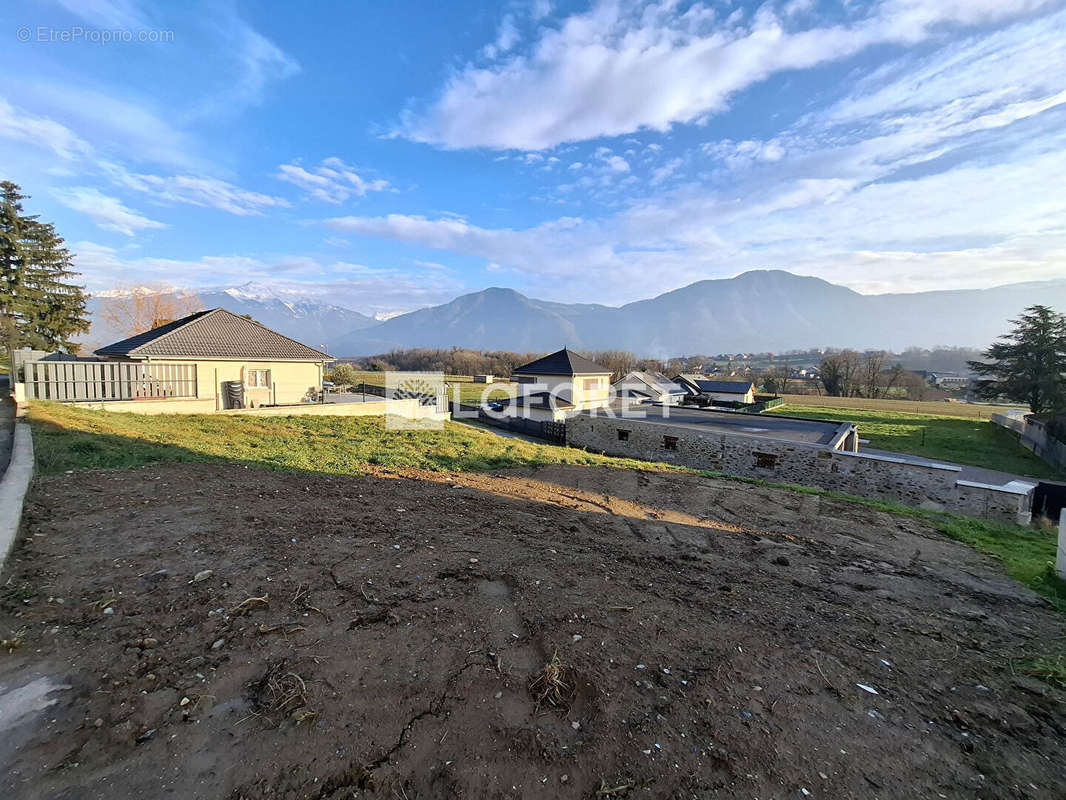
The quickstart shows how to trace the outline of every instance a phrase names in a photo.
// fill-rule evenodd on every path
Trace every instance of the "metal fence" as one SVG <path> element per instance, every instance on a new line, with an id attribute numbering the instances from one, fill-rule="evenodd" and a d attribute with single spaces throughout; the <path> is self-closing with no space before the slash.
<path id="1" fill-rule="evenodd" d="M 386 391 L 384 386 L 372 384 L 368 384 L 364 382 L 352 386 L 349 392 L 353 393 L 370 394 L 381 397 L 386 397 Z"/>
<path id="2" fill-rule="evenodd" d="M 197 397 L 197 369 L 195 364 L 144 364 L 136 362 L 32 361 L 22 363 L 22 377 L 26 387 L 26 398 L 67 402 L 108 401 Z"/>
<path id="3" fill-rule="evenodd" d="M 543 439 L 553 444 L 566 445 L 566 422 L 546 421 L 537 420 L 521 417 L 501 417 L 487 413 L 482 407 L 464 404 L 460 404 L 459 408 L 463 411 L 477 411 L 479 421 L 490 426 L 536 438 Z"/>

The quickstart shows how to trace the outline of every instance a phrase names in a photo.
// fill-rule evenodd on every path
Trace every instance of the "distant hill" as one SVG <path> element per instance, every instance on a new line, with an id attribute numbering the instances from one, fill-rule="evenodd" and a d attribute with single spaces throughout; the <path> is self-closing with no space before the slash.
<path id="1" fill-rule="evenodd" d="M 292 289 L 278 290 L 262 283 L 197 291 L 204 307 L 222 307 L 251 317 L 286 335 L 341 357 L 383 353 L 395 348 L 456 346 L 483 350 L 548 351 L 567 346 L 580 350 L 622 349 L 647 356 L 777 351 L 826 347 L 876 348 L 900 351 L 910 346 L 931 347 L 939 345 L 984 347 L 1007 330 L 1009 319 L 1036 302 L 1066 311 L 1066 280 L 1011 284 L 983 290 L 956 290 L 900 294 L 865 295 L 821 279 L 777 270 L 757 270 L 733 278 L 700 281 L 652 298 L 617 307 L 542 301 L 505 288 L 491 288 L 459 297 L 447 303 L 379 320 L 350 309 L 325 303 Z M 99 346 L 122 337 L 95 320 L 87 341 Z M 96 311 L 101 300 L 92 297 L 89 310 Z"/>
<path id="2" fill-rule="evenodd" d="M 901 350 L 909 346 L 958 345 L 984 347 L 1007 329 L 1007 321 L 1028 305 L 1042 303 L 1066 310 L 1066 280 L 1012 284 L 989 289 L 865 295 L 820 279 L 777 270 L 758 270 L 727 279 L 700 281 L 659 296 L 615 308 L 591 304 L 567 304 L 535 300 L 510 289 L 492 288 L 457 298 L 449 303 L 408 313 L 357 330 L 333 340 L 331 352 L 342 357 L 385 352 L 393 348 L 454 346 L 521 351 L 546 351 L 568 346 L 578 349 L 625 349 L 648 357 L 699 353 L 780 351 L 828 346 Z"/>
<path id="3" fill-rule="evenodd" d="M 348 334 L 379 323 L 374 318 L 349 309 L 324 303 L 293 292 L 276 292 L 259 284 L 246 284 L 238 287 L 204 289 L 195 291 L 204 308 L 222 307 L 239 314 L 247 314 L 260 323 L 281 333 L 316 348 L 336 342 L 339 334 Z M 85 340 L 96 347 L 125 337 L 121 332 L 109 329 L 94 312 L 91 318 L 93 326 Z M 97 312 L 103 299 L 91 297 L 88 304 L 89 311 Z"/>

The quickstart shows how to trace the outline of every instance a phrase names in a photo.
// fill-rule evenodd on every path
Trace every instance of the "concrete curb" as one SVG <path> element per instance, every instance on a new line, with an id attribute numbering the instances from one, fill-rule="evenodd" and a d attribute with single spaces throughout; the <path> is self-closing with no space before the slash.
<path id="1" fill-rule="evenodd" d="M 30 485 L 34 469 L 34 453 L 30 425 L 16 420 L 9 464 L 0 483 L 0 568 L 1 570 L 17 536 L 21 519 L 24 499 Z"/>

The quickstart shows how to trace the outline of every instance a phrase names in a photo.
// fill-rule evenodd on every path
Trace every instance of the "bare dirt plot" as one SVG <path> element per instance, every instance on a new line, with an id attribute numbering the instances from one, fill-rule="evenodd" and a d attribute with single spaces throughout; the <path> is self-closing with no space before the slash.
<path id="1" fill-rule="evenodd" d="M 553 467 L 512 475 L 392 473 L 355 477 L 263 472 L 234 465 L 184 465 L 47 477 L 36 484 L 21 545 L 1 578 L 0 632 L 21 631 L 22 644 L 0 662 L 0 795 L 7 797 L 401 798 L 786 797 L 1059 797 L 1066 782 L 1064 693 L 1013 670 L 1011 662 L 1062 645 L 1066 625 L 1034 595 L 999 572 L 992 561 L 914 521 L 828 498 L 705 478 L 593 468 Z"/>

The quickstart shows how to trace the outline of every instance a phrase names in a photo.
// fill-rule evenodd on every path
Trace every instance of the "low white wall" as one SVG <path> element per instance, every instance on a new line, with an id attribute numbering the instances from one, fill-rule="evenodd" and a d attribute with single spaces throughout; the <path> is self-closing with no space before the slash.
<path id="1" fill-rule="evenodd" d="M 32 436 L 30 426 L 23 422 L 16 421 L 14 426 L 12 446 L 8 465 L 0 482 L 0 567 L 1 569 L 18 533 L 22 514 L 24 499 L 33 475 L 34 459 Z"/>
<path id="2" fill-rule="evenodd" d="M 421 406 L 417 399 L 382 400 L 378 402 L 354 403 L 312 403 L 283 406 L 217 410 L 214 399 L 152 399 L 136 401 L 97 402 L 83 402 L 75 404 L 79 407 L 121 413 L 133 413 L 150 415 L 167 414 L 203 414 L 277 416 L 311 415 L 330 416 L 370 416 L 393 415 L 410 419 L 444 421 L 450 419 L 450 412 L 438 412 L 432 407 Z"/>

